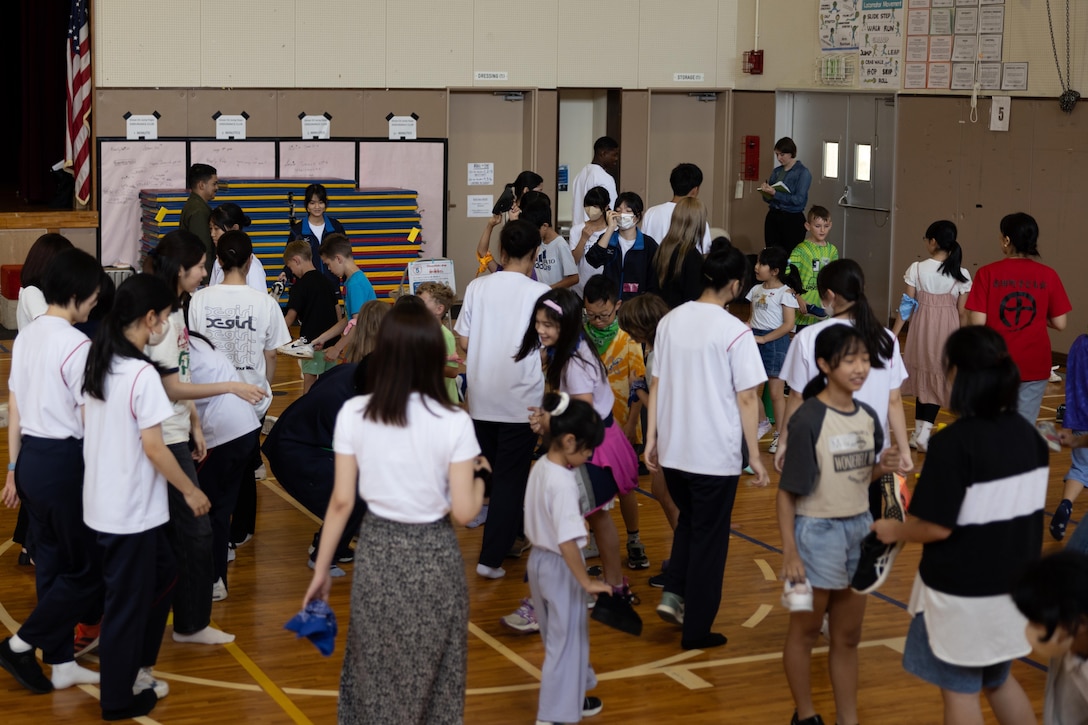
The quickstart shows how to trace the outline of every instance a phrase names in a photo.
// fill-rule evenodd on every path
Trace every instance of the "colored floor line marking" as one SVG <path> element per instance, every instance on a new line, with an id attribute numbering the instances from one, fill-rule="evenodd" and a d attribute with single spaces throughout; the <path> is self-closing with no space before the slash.
<path id="1" fill-rule="evenodd" d="M 712 684 L 685 668 L 679 667 L 660 670 L 666 676 L 691 690 L 713 688 Z"/>
<path id="2" fill-rule="evenodd" d="M 773 606 L 768 604 L 761 604 L 753 615 L 740 626 L 747 628 L 754 628 L 764 620 L 773 610 Z"/>
<path id="3" fill-rule="evenodd" d="M 223 646 L 262 688 L 292 719 L 296 723 L 300 725 L 313 725 L 311 721 L 293 702 L 236 643 L 230 642 Z M 212 621 L 211 626 L 218 628 Z"/>
<path id="4" fill-rule="evenodd" d="M 521 669 L 532 676 L 538 681 L 542 678 L 542 674 L 540 670 L 473 623 L 469 622 L 468 626 L 469 632 L 512 662 Z"/>
<path id="5" fill-rule="evenodd" d="M 294 507 L 320 526 L 323 522 L 322 519 L 316 516 L 293 498 L 282 487 L 274 477 L 271 476 L 260 481 L 264 486 Z"/>
<path id="6" fill-rule="evenodd" d="M 758 558 L 754 560 L 761 571 L 766 581 L 777 581 L 777 576 L 772 568 L 766 560 Z"/>

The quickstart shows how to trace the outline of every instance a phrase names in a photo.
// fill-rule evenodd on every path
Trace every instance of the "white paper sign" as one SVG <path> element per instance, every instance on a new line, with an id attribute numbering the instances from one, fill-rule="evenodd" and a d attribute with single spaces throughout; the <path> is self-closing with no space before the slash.
<path id="1" fill-rule="evenodd" d="M 990 125 L 989 127 L 991 131 L 1001 131 L 1006 132 L 1009 130 L 1009 126 L 1011 107 L 1011 97 L 1007 96 L 993 96 L 991 104 Z"/>
<path id="2" fill-rule="evenodd" d="M 1002 58 L 1002 51 L 1003 35 L 982 35 L 979 48 L 979 59 L 985 61 L 1000 61 Z"/>
<path id="3" fill-rule="evenodd" d="M 246 118 L 241 115 L 220 115 L 215 119 L 216 123 L 216 139 L 221 140 L 238 140 L 246 138 Z"/>
<path id="4" fill-rule="evenodd" d="M 977 36 L 973 35 L 957 35 L 955 37 L 952 51 L 951 60 L 959 62 L 974 62 L 977 55 Z"/>
<path id="5" fill-rule="evenodd" d="M 978 63 L 980 88 L 986 90 L 998 90 L 1000 86 L 1002 63 Z"/>
<path id="6" fill-rule="evenodd" d="M 964 7 L 956 10 L 955 15 L 954 32 L 957 34 L 973 34 L 977 32 L 978 22 L 978 11 L 977 7 L 971 8 Z"/>
<path id="7" fill-rule="evenodd" d="M 407 271 L 410 290 L 414 295 L 420 284 L 426 282 L 436 282 L 448 285 L 456 293 L 454 270 L 454 264 L 452 260 L 447 258 L 435 258 L 414 261 L 409 263 Z"/>
<path id="8" fill-rule="evenodd" d="M 158 118 L 154 115 L 130 115 L 126 120 L 126 138 L 129 140 L 157 140 L 157 126 Z"/>
<path id="9" fill-rule="evenodd" d="M 394 140 L 413 140 L 417 138 L 417 122 L 415 118 L 410 116 L 394 116 L 388 120 L 389 135 L 388 138 Z"/>
<path id="10" fill-rule="evenodd" d="M 906 49 L 906 62 L 926 62 L 928 59 L 929 37 L 922 34 L 922 36 L 912 36 L 907 38 Z"/>
<path id="11" fill-rule="evenodd" d="M 930 53 L 929 60 L 938 62 L 951 60 L 953 36 L 932 36 L 930 39 Z"/>
<path id="12" fill-rule="evenodd" d="M 950 87 L 951 63 L 930 63 L 926 87 L 929 89 L 947 89 Z"/>
<path id="13" fill-rule="evenodd" d="M 688 72 L 686 73 L 678 72 L 674 74 L 674 82 L 704 82 L 705 78 L 704 73 L 698 73 Z"/>
<path id="14" fill-rule="evenodd" d="M 906 63 L 904 69 L 904 83 L 903 85 L 905 89 L 924 89 L 926 85 L 928 63 Z"/>
<path id="15" fill-rule="evenodd" d="M 474 79 L 477 81 L 508 81 L 509 77 L 507 71 L 474 71 Z"/>
<path id="16" fill-rule="evenodd" d="M 494 204 L 494 199 L 493 195 L 468 195 L 467 200 L 468 209 L 467 214 L 467 218 L 480 218 L 492 216 L 492 211 Z"/>
<path id="17" fill-rule="evenodd" d="M 1009 63 L 1004 63 L 1001 86 L 1001 90 L 1010 91 L 1026 91 L 1028 87 L 1028 62 L 1011 62 Z"/>
<path id="18" fill-rule="evenodd" d="M 972 90 L 974 86 L 975 74 L 975 70 L 974 63 L 954 63 L 952 69 L 951 90 Z"/>
<path id="19" fill-rule="evenodd" d="M 317 139 L 322 140 L 330 138 L 331 128 L 331 120 L 322 115 L 306 115 L 301 120 L 301 137 L 308 140 Z"/>
<path id="20" fill-rule="evenodd" d="M 979 23 L 979 32 L 983 34 L 999 34 L 1003 32 L 1004 12 L 1005 9 L 1003 5 L 998 5 L 994 6 L 980 8 Z"/>
<path id="21" fill-rule="evenodd" d="M 473 163 L 471 162 L 467 164 L 467 184 L 470 186 L 489 186 L 494 184 L 494 163 Z M 490 216 L 490 208 L 487 215 Z"/>
<path id="22" fill-rule="evenodd" d="M 933 9 L 930 13 L 930 35 L 948 35 L 952 34 L 952 11 L 947 9 Z"/>

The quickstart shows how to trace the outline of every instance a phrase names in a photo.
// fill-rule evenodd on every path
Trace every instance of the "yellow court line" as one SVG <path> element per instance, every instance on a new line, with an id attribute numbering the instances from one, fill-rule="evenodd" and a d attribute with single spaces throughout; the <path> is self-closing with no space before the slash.
<path id="1" fill-rule="evenodd" d="M 236 643 L 232 642 L 224 645 L 226 649 L 272 699 L 299 725 L 314 725 L 298 708 L 293 702 Z M 212 622 L 213 627 L 219 628 Z"/>
<path id="2" fill-rule="evenodd" d="M 284 693 L 291 695 L 311 696 L 334 697 L 338 697 L 340 691 L 336 690 L 320 690 L 301 688 L 282 688 Z"/>
<path id="3" fill-rule="evenodd" d="M 754 628 L 764 620 L 773 610 L 773 606 L 768 604 L 761 604 L 753 615 L 740 626 L 747 628 Z"/>
<path id="4" fill-rule="evenodd" d="M 542 674 L 540 670 L 497 640 L 486 633 L 478 626 L 471 622 L 468 625 L 469 632 L 504 656 L 521 669 L 538 680 L 542 679 Z"/>
<path id="5" fill-rule="evenodd" d="M 300 511 L 316 523 L 320 525 L 323 523 L 322 519 L 316 516 L 290 496 L 278 483 L 274 477 L 270 477 L 259 481 L 263 484 L 271 491 Z M 273 482 L 276 482 L 274 486 Z"/>
<path id="6" fill-rule="evenodd" d="M 754 559 L 756 564 L 760 569 L 766 581 L 777 581 L 777 577 L 773 569 L 765 559 L 759 558 Z"/>

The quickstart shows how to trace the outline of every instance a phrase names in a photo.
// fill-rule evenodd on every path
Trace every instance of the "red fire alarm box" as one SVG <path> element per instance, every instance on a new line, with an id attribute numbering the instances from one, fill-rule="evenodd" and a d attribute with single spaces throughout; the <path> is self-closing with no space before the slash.
<path id="1" fill-rule="evenodd" d="M 744 157 L 743 180 L 748 181 L 755 181 L 760 179 L 759 168 L 759 160 L 760 140 L 759 136 L 744 136 Z"/>
<path id="2" fill-rule="evenodd" d="M 742 56 L 742 71 L 747 74 L 758 75 L 763 75 L 763 50 L 753 50 L 749 51 L 745 51 Z"/>

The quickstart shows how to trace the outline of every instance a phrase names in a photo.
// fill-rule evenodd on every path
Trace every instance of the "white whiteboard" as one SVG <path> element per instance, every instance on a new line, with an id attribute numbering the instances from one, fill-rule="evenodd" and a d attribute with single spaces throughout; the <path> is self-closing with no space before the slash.
<path id="1" fill-rule="evenodd" d="M 422 255 L 427 258 L 443 257 L 442 241 L 445 234 L 445 146 L 443 142 L 377 141 L 360 141 L 358 179 L 360 188 L 389 187 L 416 190 L 423 231 Z"/>
<path id="2" fill-rule="evenodd" d="M 101 261 L 104 266 L 127 265 L 135 267 L 139 257 L 141 231 L 139 193 L 141 189 L 184 189 L 186 185 L 186 141 L 107 141 L 101 143 L 99 154 L 101 202 L 99 206 L 101 238 Z"/>
<path id="3" fill-rule="evenodd" d="M 236 141 L 223 140 L 219 141 L 190 141 L 190 157 L 192 163 L 205 163 L 215 167 L 220 178 L 255 178 L 259 179 L 276 178 L 276 141 Z"/>
<path id="4" fill-rule="evenodd" d="M 279 179 L 355 179 L 355 141 L 303 141 L 280 141 Z"/>

